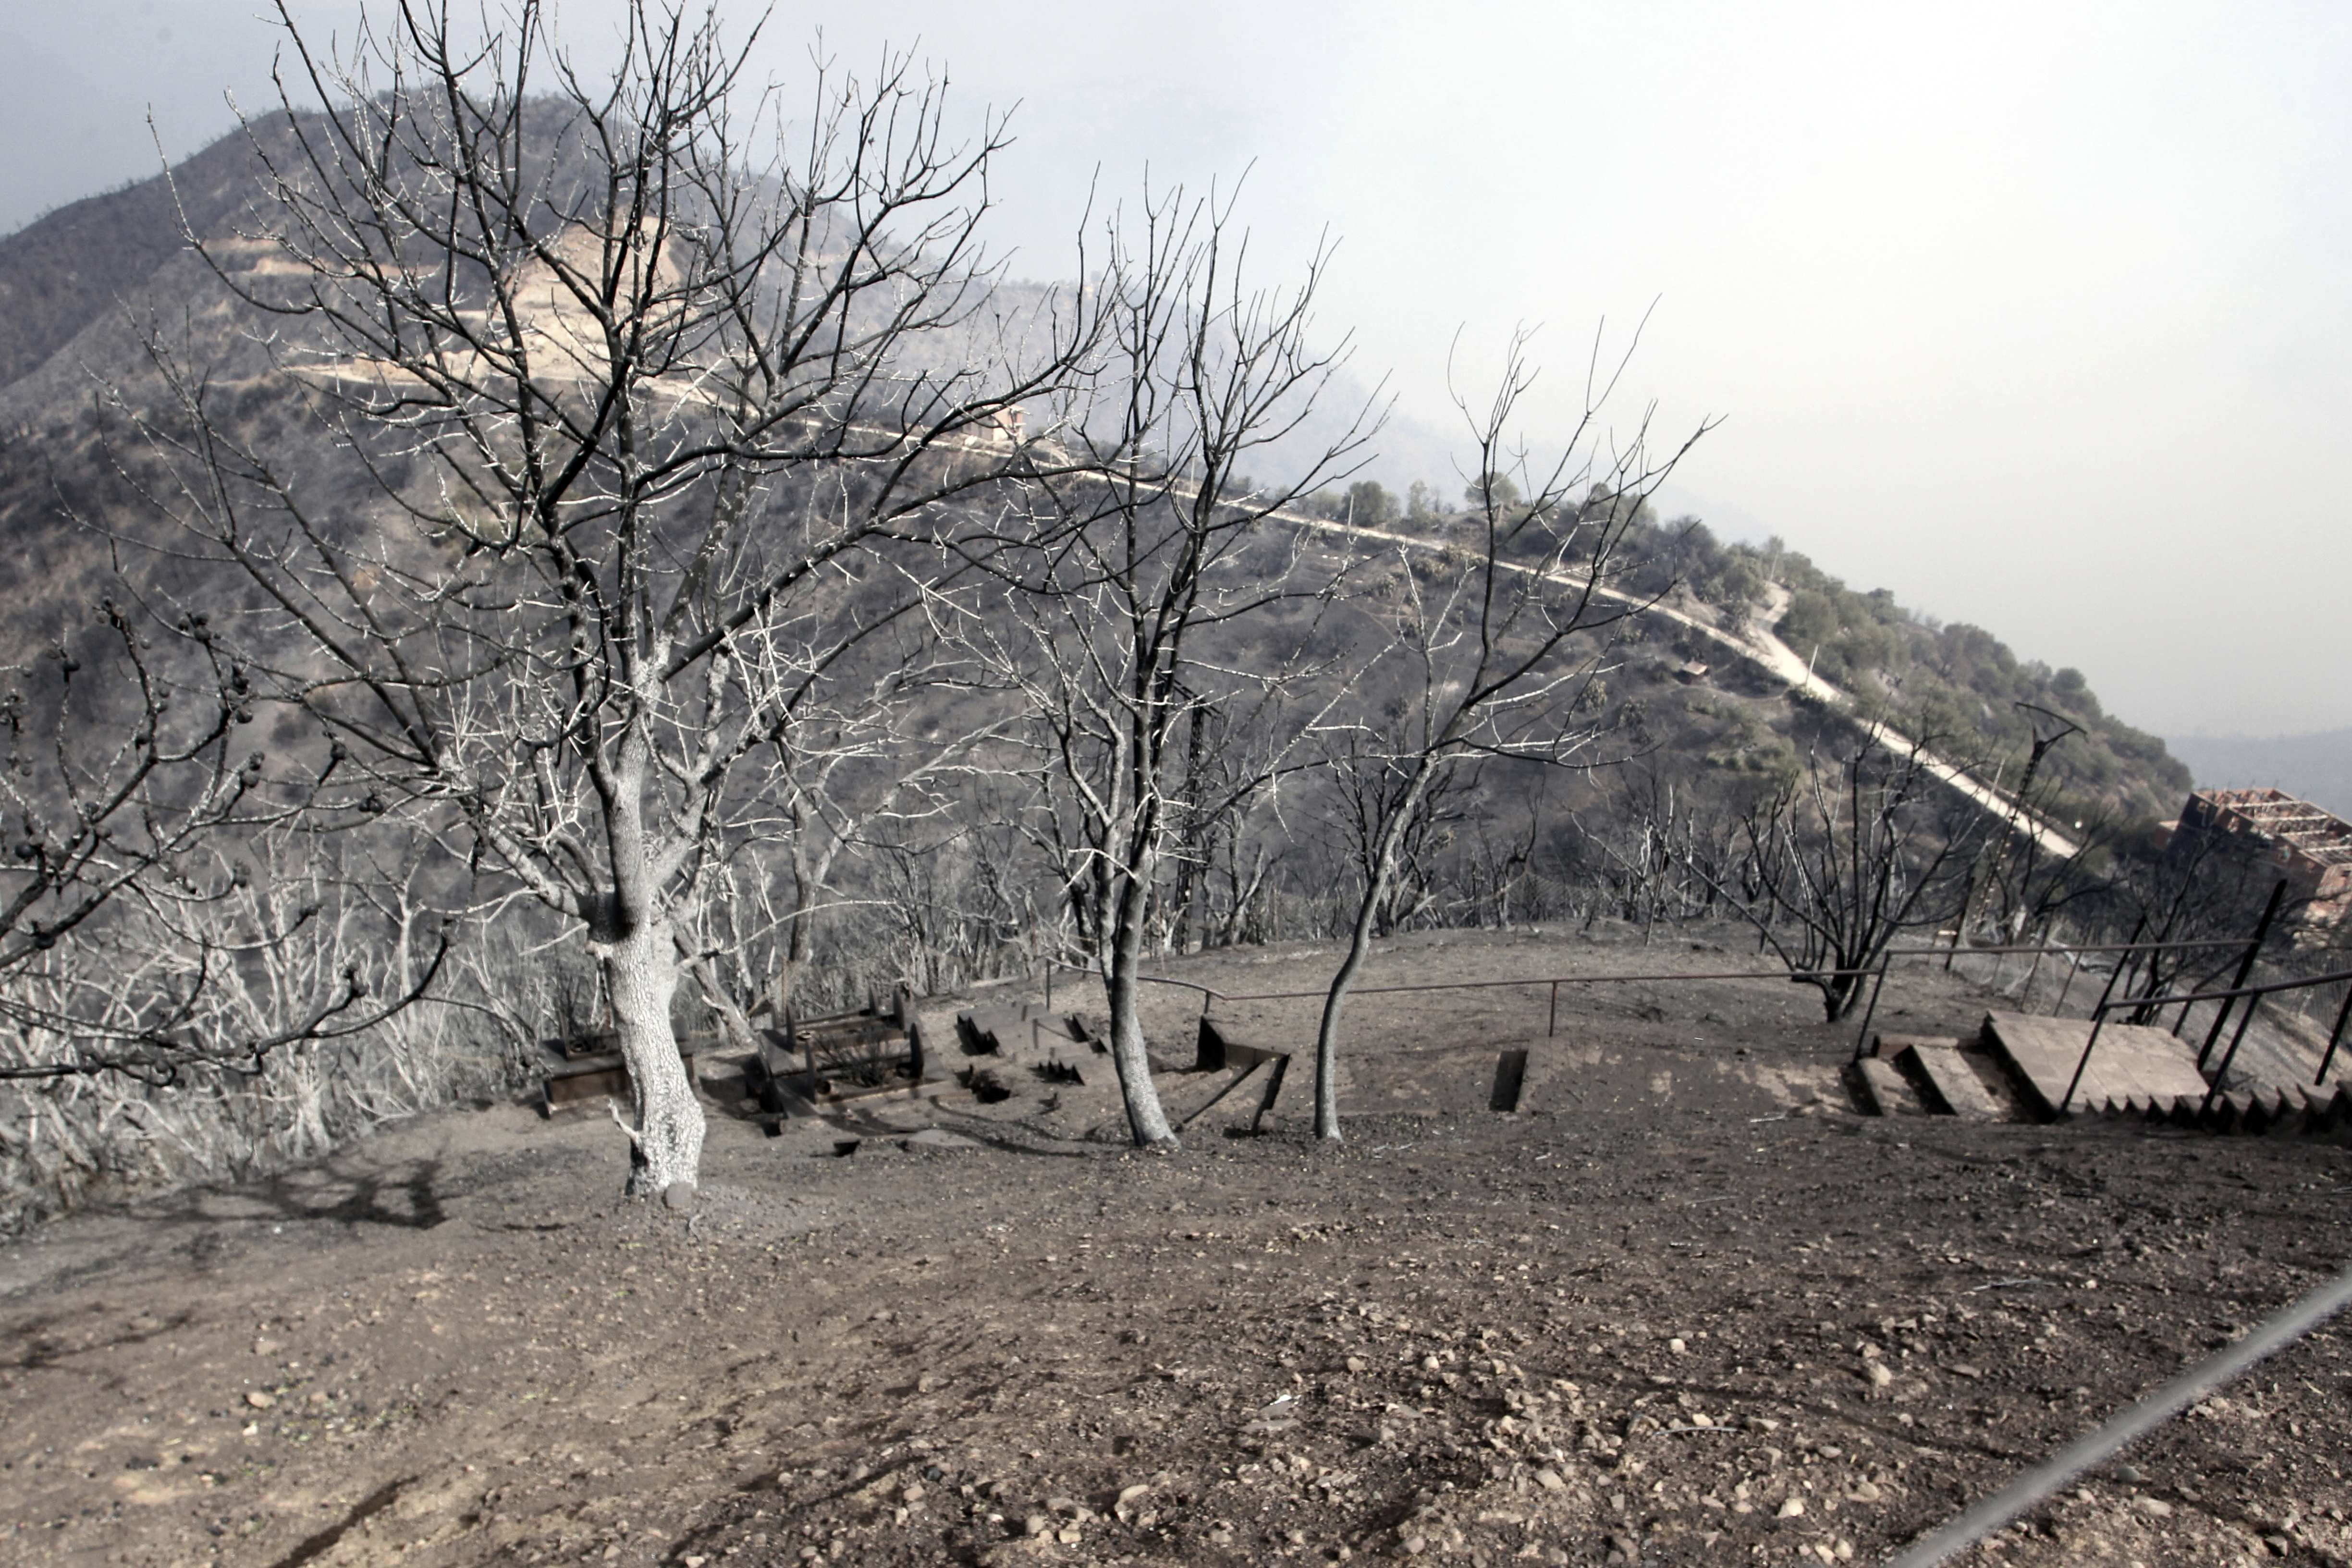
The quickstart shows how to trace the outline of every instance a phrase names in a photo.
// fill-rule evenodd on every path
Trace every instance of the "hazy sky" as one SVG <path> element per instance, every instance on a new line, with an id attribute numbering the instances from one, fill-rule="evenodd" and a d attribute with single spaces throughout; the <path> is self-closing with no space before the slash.
<path id="1" fill-rule="evenodd" d="M 1240 206 L 1271 282 L 1328 233 L 1340 243 L 1319 317 L 1332 334 L 1352 329 L 1366 379 L 1390 374 L 1406 416 L 1446 428 L 1445 355 L 1459 328 L 1474 389 L 1515 323 L 1538 324 L 1547 377 L 1526 422 L 1531 442 L 1566 428 L 1597 324 L 1618 336 L 1656 301 L 1620 423 L 1654 397 L 1667 432 L 1723 415 L 1680 476 L 1686 499 L 1736 532 L 1775 531 L 1858 587 L 1886 586 L 1926 613 L 1984 624 L 2025 655 L 2082 668 L 2116 712 L 2158 732 L 2296 732 L 2352 725 L 2346 608 L 2352 559 L 2352 7 L 2342 5 L 1663 4 L 1102 4 L 817 5 L 785 2 L 769 20 L 762 67 L 788 85 L 803 79 L 816 27 L 843 65 L 863 68 L 887 38 L 946 67 L 968 106 L 1019 104 L 998 232 L 1030 277 L 1063 276 L 1087 184 L 1131 198 L 1149 163 L 1155 182 L 1247 176 Z M 155 168 L 147 109 L 176 157 L 228 128 L 222 89 L 264 102 L 273 36 L 254 0 L 0 0 L 10 42 L 0 108 L 0 229 Z M 604 47 L 616 0 L 563 0 L 561 27 L 583 54 Z M 304 4 L 320 27 L 349 26 L 349 4 Z"/>

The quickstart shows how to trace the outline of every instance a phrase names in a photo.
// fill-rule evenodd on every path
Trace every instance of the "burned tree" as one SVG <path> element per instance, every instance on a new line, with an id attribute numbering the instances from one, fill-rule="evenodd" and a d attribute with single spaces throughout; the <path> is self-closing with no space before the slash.
<path id="1" fill-rule="evenodd" d="M 1260 291 L 1244 278 L 1229 208 L 1177 195 L 1145 203 L 1139 233 L 1114 227 L 1104 372 L 1090 409 L 1069 436 L 1076 474 L 1042 484 L 1054 526 L 991 563 L 1006 586 L 974 625 L 996 668 L 1025 692 L 1032 712 L 1027 769 L 1037 784 L 1032 837 L 1049 856 L 1081 940 L 1105 977 L 1111 1016 L 1111 1048 L 1133 1139 L 1143 1146 L 1174 1141 L 1151 1079 L 1138 1010 L 1141 964 L 1174 847 L 1240 805 L 1294 763 L 1298 738 L 1336 691 L 1317 686 L 1322 626 L 1345 563 L 1315 559 L 1306 533 L 1276 513 L 1344 472 L 1364 438 L 1368 410 L 1277 483 L 1257 487 L 1244 473 L 1305 420 L 1340 359 L 1309 342 L 1310 313 L 1322 261 L 1292 290 Z M 1228 735 L 1222 773 L 1188 769 L 1195 716 L 1213 710 Z"/>
<path id="2" fill-rule="evenodd" d="M 334 739 L 328 805 L 355 816 L 403 812 L 436 826 L 467 857 L 577 924 L 601 968 L 635 1090 L 632 1192 L 691 1194 L 704 1123 L 677 1058 L 669 1009 L 709 882 L 795 715 L 827 699 L 830 673 L 924 596 L 904 554 L 959 525 L 960 501 L 1035 466 L 1023 405 L 1047 404 L 1086 351 L 1084 293 L 1002 319 L 979 240 L 989 168 L 1007 141 L 997 118 L 968 146 L 948 141 L 943 88 L 894 59 L 869 83 L 819 73 L 803 121 L 744 82 L 744 56 L 709 20 L 632 3 L 620 63 L 592 79 L 551 45 L 547 15 L 528 2 L 487 41 L 458 37 L 445 8 L 400 0 L 340 58 L 318 54 L 281 7 L 301 90 L 325 103 L 252 128 L 269 180 L 242 236 L 192 235 L 239 301 L 276 321 L 281 374 L 304 390 L 341 468 L 342 489 L 246 435 L 217 391 L 158 342 L 154 356 L 179 405 L 147 433 L 176 479 L 156 489 L 211 563 L 240 574 L 250 594 L 226 626 L 268 700 L 299 708 Z"/>
<path id="3" fill-rule="evenodd" d="M 1337 1088 L 1339 1026 L 1345 1002 L 1382 920 L 1400 860 L 1430 822 L 1432 804 L 1465 765 L 1493 759 L 1563 766 L 1584 760 L 1609 727 L 1597 680 L 1607 668 L 1607 632 L 1638 614 L 1645 601 L 1619 589 L 1629 538 L 1648 497 L 1705 427 L 1657 461 L 1639 437 L 1602 457 L 1598 422 L 1614 377 L 1589 379 L 1585 416 L 1556 458 L 1539 467 L 1510 441 L 1509 424 L 1534 375 L 1522 332 L 1512 337 L 1495 398 L 1478 414 L 1456 395 L 1476 444 L 1477 477 L 1468 488 L 1467 538 L 1437 553 L 1401 538 L 1393 542 L 1393 593 L 1380 615 L 1387 638 L 1366 686 L 1390 679 L 1379 664 L 1397 667 L 1402 694 L 1384 724 L 1346 728 L 1333 761 L 1356 822 L 1356 874 L 1361 882 L 1346 952 L 1328 990 L 1317 1037 L 1316 1135 L 1329 1142 L 1341 1139 Z"/>
<path id="4" fill-rule="evenodd" d="M 152 622 L 126 595 L 102 602 L 95 617 L 30 665 L 0 672 L 0 724 L 7 752 L 0 760 L 0 830 L 11 840 L 0 863 L 0 1016 L 9 1026 L 0 1079 L 28 1083 L 113 1075 L 163 1088 L 211 1068 L 258 1073 L 277 1050 L 371 1028 L 428 985 L 447 944 L 440 940 L 381 990 L 355 969 L 226 1024 L 217 992 L 236 987 L 238 962 L 270 959 L 318 916 L 314 907 L 256 914 L 245 850 L 255 837 L 289 822 L 305 802 L 301 779 L 270 774 L 266 754 L 245 744 L 257 698 L 247 668 L 218 647 L 200 617 L 173 632 Z"/>
<path id="5" fill-rule="evenodd" d="M 1975 805 L 1949 792 L 1935 773 L 1932 737 L 1889 745 L 1889 732 L 1872 725 L 1823 736 L 1807 758 L 1803 774 L 1746 808 L 1737 826 L 1733 875 L 1693 858 L 1690 866 L 1739 911 L 1797 982 L 1818 990 L 1829 1022 L 1846 1017 L 1863 993 L 1867 973 L 1904 932 L 1936 928 L 1956 907 L 1965 873 L 1989 819 Z"/>

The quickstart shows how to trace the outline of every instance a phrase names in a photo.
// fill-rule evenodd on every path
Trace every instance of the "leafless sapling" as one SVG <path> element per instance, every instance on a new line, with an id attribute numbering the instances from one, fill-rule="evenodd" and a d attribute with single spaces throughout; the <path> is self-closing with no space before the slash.
<path id="1" fill-rule="evenodd" d="M 1299 738 L 1338 691 L 1313 679 L 1328 654 L 1318 636 L 1346 561 L 1318 551 L 1285 509 L 1349 470 L 1373 421 L 1369 406 L 1273 483 L 1254 486 L 1244 471 L 1306 421 L 1346 351 L 1318 347 L 1309 331 L 1323 257 L 1294 288 L 1263 291 L 1245 275 L 1230 204 L 1187 200 L 1181 192 L 1146 200 L 1135 226 L 1113 226 L 1105 362 L 1093 405 L 1068 437 L 1082 472 L 1042 485 L 1059 523 L 995 564 L 1006 584 L 995 608 L 974 622 L 1032 707 L 1028 767 L 1038 784 L 1035 837 L 1051 857 L 1076 928 L 1106 980 L 1113 1055 L 1132 1139 L 1141 1146 L 1174 1141 L 1150 1075 L 1138 1006 L 1147 938 L 1172 849 L 1189 823 L 1223 815 L 1297 763 Z M 1185 773 L 1192 720 L 1205 708 L 1253 751 L 1246 765 L 1225 771 L 1207 797 L 1208 776 Z"/>
<path id="2" fill-rule="evenodd" d="M 1345 954 L 1328 988 L 1317 1037 L 1316 1135 L 1329 1142 L 1342 1138 L 1337 1081 L 1341 1015 L 1349 991 L 1364 965 L 1401 856 L 1431 794 L 1468 759 L 1517 759 L 1560 766 L 1583 760 L 1607 728 L 1606 713 L 1582 700 L 1607 668 L 1607 632 L 1639 613 L 1645 601 L 1615 587 L 1642 505 L 1706 426 L 1663 457 L 1653 458 L 1642 429 L 1611 447 L 1601 418 L 1616 374 L 1589 376 L 1583 419 L 1549 464 L 1535 464 L 1513 439 L 1512 421 L 1534 378 L 1524 332 L 1514 334 L 1492 403 L 1475 413 L 1458 391 L 1454 396 L 1475 438 L 1476 463 L 1464 538 L 1438 551 L 1415 539 L 1381 539 L 1396 562 L 1395 596 L 1380 610 L 1386 633 L 1379 659 L 1400 666 L 1405 702 L 1393 725 L 1349 731 L 1336 762 L 1371 831 L 1360 836 L 1360 891 Z"/>

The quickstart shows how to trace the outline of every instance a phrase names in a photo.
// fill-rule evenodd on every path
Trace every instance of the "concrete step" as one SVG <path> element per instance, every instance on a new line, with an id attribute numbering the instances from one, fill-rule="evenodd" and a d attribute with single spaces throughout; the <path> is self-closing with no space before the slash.
<path id="1" fill-rule="evenodd" d="M 1883 1116 L 1915 1116 L 1927 1113 L 1916 1090 L 1891 1061 L 1867 1055 L 1853 1064 L 1853 1079 L 1858 1108 L 1865 1114 Z"/>
<path id="2" fill-rule="evenodd" d="M 1895 1066 L 1922 1089 L 1921 1098 L 1932 1110 L 1972 1121 L 2001 1121 L 2002 1111 L 1976 1071 L 1956 1046 L 1924 1041 L 1906 1047 L 1898 1054 Z"/>
<path id="3" fill-rule="evenodd" d="M 2196 1068 L 2193 1050 L 2161 1029 L 2111 1023 L 2101 1028 L 2088 1063 L 2082 1059 L 2093 1028 L 2088 1020 L 1992 1013 L 1986 1016 L 1980 1038 L 2001 1058 L 2023 1089 L 2030 1110 L 2045 1120 L 2056 1116 L 2063 1100 L 2069 1114 L 2170 1114 L 2184 1095 L 2202 1100 L 2207 1084 Z M 2071 1101 L 2066 1097 L 2079 1063 L 2083 1072 Z"/>

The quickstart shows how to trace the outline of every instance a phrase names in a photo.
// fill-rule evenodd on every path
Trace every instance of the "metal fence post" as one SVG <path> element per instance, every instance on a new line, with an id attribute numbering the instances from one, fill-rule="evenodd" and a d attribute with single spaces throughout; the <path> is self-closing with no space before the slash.
<path id="1" fill-rule="evenodd" d="M 2230 1044 L 2209 1085 L 2209 1089 L 2200 1108 L 2200 1117 L 2209 1110 L 2226 1079 L 2240 1047 L 2257 1009 L 2260 996 L 2249 996 Z"/>
<path id="2" fill-rule="evenodd" d="M 2058 1116 L 2064 1116 L 2084 1076 L 2103 1025 L 2108 1004 L 2117 983 L 2124 972 L 2124 960 L 2120 955 L 2092 1013 L 2093 1028 L 2064 1095 L 2053 1113 Z M 2136 925 L 2128 946 L 2136 943 L 2147 921 L 2144 914 Z"/>
<path id="3" fill-rule="evenodd" d="M 2352 1016 L 2352 983 L 2347 983 L 2345 1000 L 2338 1011 L 2318 1073 L 2314 1081 L 2314 1088 L 2321 1087 L 2331 1066 L 2347 1025 L 2348 1016 Z"/>
<path id="4" fill-rule="evenodd" d="M 1893 955 L 1891 952 L 1883 950 L 1873 985 L 1869 1004 L 1856 1039 L 1853 1059 L 1857 1062 L 1864 1058 L 1864 1049 Z"/>
<path id="5" fill-rule="evenodd" d="M 2286 881 L 2282 879 L 2274 884 L 2262 916 L 2242 956 L 2235 976 L 2228 989 L 2238 990 L 2245 987 L 2285 890 Z M 2223 1000 L 2197 1058 L 2197 1068 L 2202 1071 L 2237 999 L 2228 996 Z"/>

